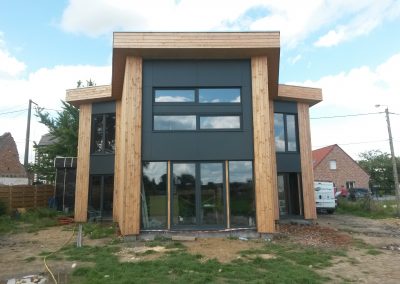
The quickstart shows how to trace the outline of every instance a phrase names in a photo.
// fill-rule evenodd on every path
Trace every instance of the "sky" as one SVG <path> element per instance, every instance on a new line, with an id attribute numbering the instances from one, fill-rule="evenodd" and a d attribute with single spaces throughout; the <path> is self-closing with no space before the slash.
<path id="1" fill-rule="evenodd" d="M 89 0 L 82 1 L 74 0 L 15 0 L 0 2 L 0 134 L 11 132 L 17 144 L 21 161 L 23 160 L 25 140 L 28 100 L 32 99 L 36 104 L 54 114 L 59 110 L 67 89 L 75 88 L 78 80 L 85 81 L 91 79 L 98 85 L 111 84 L 112 31 L 279 31 L 281 39 L 279 83 L 322 88 L 324 100 L 310 109 L 313 150 L 336 143 L 355 159 L 359 159 L 359 153 L 375 149 L 390 153 L 384 109 L 388 106 L 396 156 L 400 155 L 400 0 L 305 0 L 301 1 L 279 0 Z M 31 145 L 47 132 L 34 115 L 31 124 Z M 30 146 L 30 162 L 35 154 Z M 376 109 L 375 104 L 386 105 Z"/>

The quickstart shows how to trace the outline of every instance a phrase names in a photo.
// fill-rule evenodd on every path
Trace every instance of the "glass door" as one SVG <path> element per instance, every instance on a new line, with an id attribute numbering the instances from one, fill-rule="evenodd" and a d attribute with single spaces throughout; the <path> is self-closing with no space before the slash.
<path id="1" fill-rule="evenodd" d="M 172 226 L 179 227 L 195 228 L 198 227 L 204 228 L 221 227 L 225 226 L 225 218 L 224 169 L 222 162 L 206 162 L 202 163 L 172 163 L 172 183 L 171 206 Z"/>

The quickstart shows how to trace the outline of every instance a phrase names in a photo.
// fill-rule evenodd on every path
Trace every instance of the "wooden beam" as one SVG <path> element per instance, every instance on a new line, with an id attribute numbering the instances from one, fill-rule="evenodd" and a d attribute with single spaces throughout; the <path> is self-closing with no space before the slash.
<path id="1" fill-rule="evenodd" d="M 322 90 L 323 89 L 298 86 L 279 84 L 278 89 L 278 94 L 277 99 L 285 100 L 294 101 L 305 103 L 312 106 L 316 104 L 317 103 L 322 101 Z"/>
<path id="2" fill-rule="evenodd" d="M 269 100 L 269 120 L 271 125 L 270 128 L 270 141 L 269 146 L 270 144 L 271 157 L 270 161 L 271 167 L 270 166 L 271 176 L 271 188 L 273 192 L 274 210 L 274 220 L 279 220 L 279 202 L 278 198 L 277 177 L 276 155 L 275 141 L 274 126 L 274 106 L 273 101 Z"/>
<path id="3" fill-rule="evenodd" d="M 313 180 L 313 167 L 312 156 L 310 123 L 309 110 L 309 105 L 305 103 L 298 103 L 298 117 L 299 137 L 301 165 L 302 187 L 303 193 L 304 215 L 304 219 L 317 219 L 316 211 L 314 191 Z"/>
<path id="4" fill-rule="evenodd" d="M 167 227 L 169 231 L 171 228 L 171 163 L 169 160 L 167 163 Z"/>
<path id="5" fill-rule="evenodd" d="M 141 170 L 141 140 L 142 118 L 142 58 L 131 56 L 126 59 L 125 75 L 122 98 L 122 104 L 125 106 L 122 108 L 123 124 L 121 125 L 125 143 L 124 148 L 124 172 L 123 201 L 123 223 L 121 227 L 121 231 L 123 235 L 137 235 L 140 231 L 140 216 Z"/>
<path id="6" fill-rule="evenodd" d="M 114 222 L 119 222 L 120 210 L 120 197 L 122 192 L 121 187 L 122 183 L 121 182 L 123 176 L 121 174 L 121 168 L 123 168 L 122 164 L 123 160 L 123 155 L 121 145 L 122 140 L 121 133 L 121 99 L 116 102 L 116 108 L 115 131 L 115 143 L 116 147 L 115 151 L 114 182 L 113 205 L 113 218 Z"/>
<path id="7" fill-rule="evenodd" d="M 84 104 L 80 106 L 79 117 L 78 153 L 77 160 L 76 182 L 75 197 L 75 222 L 87 222 L 88 201 L 89 181 L 90 154 L 91 128 L 92 104 Z"/>
<path id="8" fill-rule="evenodd" d="M 257 226 L 258 233 L 271 233 L 275 232 L 275 204 L 273 191 L 277 189 L 274 186 L 272 177 L 273 167 L 271 160 L 273 154 L 271 145 L 273 137 L 271 137 L 271 127 L 274 125 L 270 119 L 269 109 L 270 110 L 269 104 L 268 73 L 268 63 L 267 56 L 251 57 L 252 79 L 252 91 L 254 146 L 254 165 L 255 187 Z"/>
<path id="9" fill-rule="evenodd" d="M 229 161 L 225 161 L 225 173 L 226 181 L 225 179 L 226 189 L 226 207 L 227 225 L 228 230 L 230 227 L 230 192 L 229 175 Z"/>
<path id="10" fill-rule="evenodd" d="M 88 87 L 84 88 L 68 89 L 66 92 L 66 101 L 76 106 L 83 104 L 91 103 L 101 101 L 106 101 L 112 99 L 111 90 L 111 85 L 104 85 L 100 86 Z"/>

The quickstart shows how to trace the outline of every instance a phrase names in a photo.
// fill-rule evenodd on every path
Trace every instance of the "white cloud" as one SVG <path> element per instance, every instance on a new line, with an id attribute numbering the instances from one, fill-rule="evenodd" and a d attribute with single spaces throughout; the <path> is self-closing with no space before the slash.
<path id="1" fill-rule="evenodd" d="M 233 0 L 205 0 L 201 1 L 193 0 L 184 0 L 180 1 L 170 0 L 134 0 L 130 1 L 120 0 L 85 0 L 85 7 L 82 7 L 82 1 L 70 0 L 69 4 L 64 11 L 61 21 L 61 26 L 65 31 L 93 36 L 108 35 L 114 30 L 131 31 L 207 31 L 230 30 L 276 30 L 281 31 L 281 41 L 284 46 L 293 47 L 313 34 L 320 32 L 327 28 L 331 29 L 314 44 L 318 46 L 329 46 L 337 44 L 345 40 L 368 33 L 387 19 L 393 19 L 400 16 L 400 2 L 395 0 L 384 0 L 380 1 L 370 0 L 328 0 L 302 1 L 280 0 L 249 0 L 245 1 Z M 338 22 L 343 24 L 334 26 Z"/>
<path id="2" fill-rule="evenodd" d="M 0 32 L 0 78 L 9 77 L 14 77 L 20 74 L 26 69 L 26 65 L 11 55 L 10 54 L 6 47 L 6 45 L 3 38 L 3 34 L 4 33 Z"/>
<path id="3" fill-rule="evenodd" d="M 338 25 L 333 29 L 329 30 L 326 34 L 321 37 L 313 44 L 318 47 L 329 47 L 337 45 L 342 42 L 352 39 L 359 36 L 367 35 L 374 29 L 380 25 L 386 20 L 390 20 L 399 16 L 400 14 L 400 1 L 384 0 L 386 1 L 365 1 L 366 6 L 360 6 L 358 11 L 351 17 L 347 23 Z"/>
<path id="4" fill-rule="evenodd" d="M 290 83 L 301 85 L 319 87 L 323 89 L 323 101 L 311 108 L 311 117 L 322 117 L 351 114 L 383 112 L 383 108 L 379 109 L 375 108 L 375 104 L 388 105 L 390 112 L 400 114 L 400 82 L 397 77 L 400 72 L 400 53 L 394 55 L 374 69 L 364 66 L 334 75 L 324 77 L 317 81 L 308 81 L 301 83 Z M 384 113 L 372 115 L 327 119 L 311 119 L 312 131 L 312 140 L 314 148 L 337 143 L 342 146 L 352 157 L 357 158 L 358 153 L 368 150 L 378 148 L 389 153 L 388 135 Z M 400 115 L 391 115 L 393 137 L 395 141 L 395 152 L 400 156 Z"/>
<path id="5" fill-rule="evenodd" d="M 290 57 L 288 58 L 288 62 L 292 64 L 293 65 L 297 63 L 302 57 L 303 56 L 299 54 L 294 57 Z"/>
<path id="6" fill-rule="evenodd" d="M 21 160 L 23 161 L 26 126 L 27 112 L 19 112 L 8 114 L 1 114 L 2 113 L 16 110 L 27 109 L 29 99 L 31 99 L 40 106 L 50 109 L 60 109 L 61 105 L 60 100 L 65 100 L 66 89 L 75 88 L 76 83 L 79 79 L 83 81 L 90 78 L 98 85 L 106 84 L 110 84 L 111 80 L 111 66 L 95 66 L 81 65 L 79 66 L 56 66 L 52 68 L 43 68 L 31 73 L 25 78 L 0 78 L 0 93 L 3 99 L 0 108 L 0 135 L 6 132 L 11 132 L 16 142 Z M 39 141 L 41 136 L 47 132 L 47 128 L 38 123 L 33 110 L 32 114 L 31 135 L 31 141 Z M 33 152 L 30 146 L 30 159 L 32 162 L 33 156 Z M 49 111 L 51 114 L 56 112 Z"/>

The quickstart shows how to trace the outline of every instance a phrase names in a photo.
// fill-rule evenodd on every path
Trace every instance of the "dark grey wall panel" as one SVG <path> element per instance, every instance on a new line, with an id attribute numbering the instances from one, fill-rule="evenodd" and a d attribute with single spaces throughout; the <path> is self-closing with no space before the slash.
<path id="1" fill-rule="evenodd" d="M 253 160 L 253 142 L 251 100 L 251 69 L 249 60 L 156 60 L 145 60 L 143 64 L 143 93 L 142 160 L 179 160 L 184 161 L 193 160 Z M 167 132 L 153 131 L 153 111 L 159 114 L 210 114 L 208 115 L 242 113 L 242 129 L 234 131 L 207 131 Z M 187 87 L 191 88 L 208 87 L 241 87 L 242 104 L 208 104 L 207 108 L 199 104 L 185 104 L 180 106 L 165 104 L 153 105 L 153 89 L 159 87 Z"/>
<path id="2" fill-rule="evenodd" d="M 91 155 L 90 160 L 90 174 L 113 174 L 114 172 L 114 155 Z"/>
<path id="3" fill-rule="evenodd" d="M 301 172 L 301 167 L 300 154 L 298 153 L 278 153 L 276 154 L 277 166 L 277 172 Z"/>
<path id="4" fill-rule="evenodd" d="M 296 102 L 280 101 L 274 101 L 274 112 L 285 113 L 293 114 L 297 114 L 298 112 L 297 108 L 297 104 Z"/>
<path id="5" fill-rule="evenodd" d="M 99 114 L 110 113 L 114 113 L 116 112 L 115 101 L 111 101 L 109 102 L 105 102 L 93 103 L 92 106 L 92 114 Z"/>

